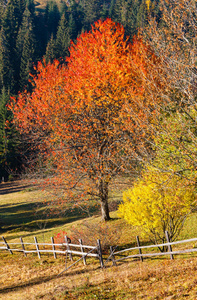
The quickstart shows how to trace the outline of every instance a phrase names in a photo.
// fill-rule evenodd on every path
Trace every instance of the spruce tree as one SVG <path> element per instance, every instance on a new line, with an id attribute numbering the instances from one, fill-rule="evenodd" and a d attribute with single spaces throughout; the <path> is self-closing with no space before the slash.
<path id="1" fill-rule="evenodd" d="M 29 74 L 33 69 L 34 52 L 35 46 L 35 41 L 32 27 L 30 26 L 27 31 L 24 38 L 23 48 L 21 57 L 20 70 L 20 78 L 19 82 L 20 84 L 19 86 L 20 90 L 24 88 L 26 85 L 26 87 L 29 91 L 31 88 L 32 87 L 30 82 L 29 81 Z"/>
<path id="2" fill-rule="evenodd" d="M 22 16 L 25 10 L 26 6 L 26 0 L 19 0 L 19 5 L 20 15 Z M 21 20 L 22 22 L 22 19 Z"/>
<path id="3" fill-rule="evenodd" d="M 7 5 L 7 1 L 5 0 L 0 0 L 0 28 L 1 30 L 1 26 L 4 12 Z"/>
<path id="4" fill-rule="evenodd" d="M 90 25 L 92 24 L 100 18 L 101 8 L 102 10 L 102 4 L 100 0 L 85 0 L 84 11 L 84 25 L 86 30 L 89 30 L 91 26 Z"/>
<path id="5" fill-rule="evenodd" d="M 104 2 L 101 9 L 100 15 L 101 19 L 105 20 L 109 15 L 109 6 Z"/>
<path id="6" fill-rule="evenodd" d="M 26 0 L 26 6 L 30 12 L 33 17 L 35 13 L 35 7 L 34 0 Z"/>
<path id="7" fill-rule="evenodd" d="M 18 89 L 20 90 L 24 88 L 24 86 L 27 86 L 27 88 L 30 88 L 30 85 L 28 81 L 29 77 L 29 73 L 32 72 L 33 67 L 33 63 L 35 60 L 35 54 L 36 42 L 34 32 L 34 16 L 29 9 L 29 6 L 27 5 L 24 13 L 23 16 L 22 24 L 21 24 L 17 38 L 16 45 L 16 51 L 18 75 L 17 77 L 18 85 Z"/>
<path id="8" fill-rule="evenodd" d="M 45 22 L 47 29 L 48 33 L 48 39 L 53 34 L 54 39 L 56 36 L 58 26 L 60 19 L 60 13 L 57 4 L 53 1 L 51 1 L 47 3 L 45 10 Z"/>
<path id="9" fill-rule="evenodd" d="M 46 48 L 46 52 L 45 57 L 46 63 L 51 62 L 56 58 L 55 45 L 55 41 L 53 37 L 53 34 L 52 34 L 50 39 L 48 43 Z"/>
<path id="10" fill-rule="evenodd" d="M 133 0 L 135 1 L 129 0 L 128 2 L 128 17 L 126 27 L 126 33 L 133 37 L 134 34 L 137 34 L 138 29 L 142 26 L 141 25 L 137 19 L 138 18 L 139 10 L 141 7 L 142 0 Z"/>
<path id="11" fill-rule="evenodd" d="M 16 40 L 20 23 L 22 18 L 19 2 L 16 0 L 10 0 L 7 5 L 4 13 L 2 21 L 1 36 L 1 46 L 0 53 L 1 51 L 0 57 L 2 58 L 3 62 L 1 60 L 0 65 L 4 64 L 0 68 L 3 69 L 3 84 L 7 90 L 9 89 L 11 93 L 17 93 L 17 87 L 16 82 L 14 79 L 18 71 L 16 61 L 16 54 L 15 50 L 16 44 Z"/>
<path id="12" fill-rule="evenodd" d="M 7 93 L 5 88 L 3 86 L 2 92 L 0 95 L 0 179 L 3 177 L 7 180 L 9 176 L 18 172 L 21 164 L 20 151 L 20 146 L 19 135 L 15 128 L 15 127 L 11 122 L 12 118 L 12 114 L 9 110 L 8 112 L 6 105 L 9 100 L 9 94 Z"/>
<path id="13" fill-rule="evenodd" d="M 115 21 L 115 18 L 116 20 L 114 13 L 115 15 L 115 6 L 116 0 L 111 0 L 111 1 L 109 9 L 109 17 Z"/>
<path id="14" fill-rule="evenodd" d="M 81 6 L 81 4 L 73 1 L 70 6 L 69 9 L 69 16 L 68 21 L 69 19 L 69 24 L 70 36 L 72 40 L 75 40 L 77 37 L 81 32 L 84 25 L 84 7 Z"/>
<path id="15" fill-rule="evenodd" d="M 15 44 L 18 31 L 22 18 L 22 14 L 20 10 L 19 2 L 16 0 L 13 0 L 9 1 L 4 13 L 2 22 L 2 26 L 5 32 L 6 38 L 10 46 L 10 51 L 13 51 L 15 48 Z"/>
<path id="16" fill-rule="evenodd" d="M 5 88 L 2 89 L 2 93 L 0 96 L 0 182 L 2 178 L 3 177 L 7 176 L 7 172 L 5 168 L 6 167 L 7 153 L 7 142 L 5 126 L 7 114 L 6 109 L 6 104 L 8 100 L 8 99 L 5 92 Z"/>
<path id="17" fill-rule="evenodd" d="M 7 89 L 5 90 L 14 90 L 15 81 L 14 80 L 14 70 L 11 60 L 10 46 L 6 37 L 5 31 L 3 27 L 1 28 L 0 37 L 0 91 L 2 90 L 3 86 Z"/>
<path id="18" fill-rule="evenodd" d="M 68 23 L 66 19 L 65 14 L 63 14 L 60 21 L 57 33 L 57 35 L 55 43 L 55 50 L 56 58 L 62 57 L 64 59 L 67 55 L 68 57 L 68 49 L 70 42 L 70 35 Z"/>
<path id="19" fill-rule="evenodd" d="M 147 14 L 148 10 L 146 2 L 142 0 L 138 10 L 137 15 L 136 21 L 137 27 L 142 28 L 147 24 L 148 18 L 147 20 L 148 15 Z"/>
<path id="20" fill-rule="evenodd" d="M 72 12 L 69 16 L 69 30 L 71 39 L 74 40 L 77 38 L 77 32 L 78 34 L 77 27 L 77 26 L 74 18 Z"/>
<path id="21" fill-rule="evenodd" d="M 37 60 L 41 60 L 45 53 L 48 40 L 48 35 L 46 26 L 45 22 L 45 18 L 44 14 L 39 12 L 35 14 L 34 21 L 35 35 L 37 46 L 35 50 L 35 54 L 37 58 Z"/>

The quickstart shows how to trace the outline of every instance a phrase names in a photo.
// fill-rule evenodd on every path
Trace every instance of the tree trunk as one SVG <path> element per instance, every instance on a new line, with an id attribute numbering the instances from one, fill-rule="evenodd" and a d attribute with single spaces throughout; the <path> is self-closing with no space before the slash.
<path id="1" fill-rule="evenodd" d="M 101 217 L 103 221 L 107 221 L 110 220 L 109 212 L 108 201 L 106 200 L 104 201 L 99 202 L 101 203 L 101 215 L 102 215 Z"/>
<path id="2" fill-rule="evenodd" d="M 109 212 L 108 199 L 108 182 L 106 182 L 102 180 L 100 182 L 99 188 L 99 192 L 101 208 L 101 217 L 103 221 L 107 221 L 110 220 Z"/>

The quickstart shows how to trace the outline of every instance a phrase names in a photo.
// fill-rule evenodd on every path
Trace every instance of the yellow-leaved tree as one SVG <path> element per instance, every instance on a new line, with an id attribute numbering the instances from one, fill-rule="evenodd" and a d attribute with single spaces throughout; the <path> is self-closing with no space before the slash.
<path id="1" fill-rule="evenodd" d="M 168 173 L 159 171 L 156 169 L 150 168 L 134 185 L 132 189 L 126 190 L 123 194 L 123 202 L 119 207 L 119 216 L 123 217 L 127 222 L 134 226 L 140 227 L 141 233 L 148 235 L 151 241 L 157 244 L 165 242 L 165 231 L 168 231 L 170 240 L 172 241 L 176 238 L 183 226 L 185 219 L 195 206 L 195 191 L 193 186 L 189 186 L 187 181 L 183 178 L 174 175 L 170 172 Z M 158 247 L 161 251 L 165 251 L 165 247 Z"/>

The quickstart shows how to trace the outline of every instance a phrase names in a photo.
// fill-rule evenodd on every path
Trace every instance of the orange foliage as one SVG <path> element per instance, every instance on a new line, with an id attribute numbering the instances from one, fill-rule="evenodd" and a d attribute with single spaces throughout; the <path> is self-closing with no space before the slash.
<path id="1" fill-rule="evenodd" d="M 17 99 L 13 99 L 12 109 L 14 113 L 16 123 L 22 132 L 28 134 L 40 148 L 50 150 L 50 166 L 56 174 L 54 185 L 62 187 L 68 198 L 77 195 L 78 200 L 86 195 L 90 195 L 100 200 L 103 219 L 109 219 L 108 204 L 108 187 L 113 177 L 126 169 L 132 169 L 132 164 L 140 156 L 139 152 L 144 146 L 144 138 L 148 134 L 144 130 L 154 105 L 144 97 L 145 93 L 143 83 L 148 73 L 150 61 L 146 56 L 152 57 L 152 65 L 155 59 L 148 48 L 144 45 L 140 39 L 135 38 L 132 45 L 124 36 L 124 30 L 122 26 L 109 19 L 96 22 L 92 28 L 91 32 L 81 34 L 76 43 L 70 46 L 70 56 L 67 60 L 66 65 L 60 65 L 58 61 L 45 66 L 45 62 L 40 62 L 37 67 L 38 75 L 34 77 L 35 89 L 31 95 L 26 92 L 19 95 Z"/>

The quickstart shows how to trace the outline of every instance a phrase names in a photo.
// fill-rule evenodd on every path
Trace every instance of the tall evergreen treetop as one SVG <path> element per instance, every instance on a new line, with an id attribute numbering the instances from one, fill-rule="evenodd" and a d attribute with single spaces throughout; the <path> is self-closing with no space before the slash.
<path id="1" fill-rule="evenodd" d="M 63 14 L 60 21 L 58 28 L 56 40 L 56 57 L 58 58 L 60 57 L 65 58 L 67 55 L 68 57 L 68 49 L 70 42 L 70 35 L 68 23 L 66 19 L 65 14 Z"/>

